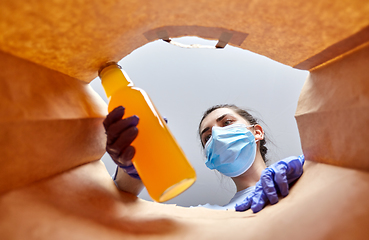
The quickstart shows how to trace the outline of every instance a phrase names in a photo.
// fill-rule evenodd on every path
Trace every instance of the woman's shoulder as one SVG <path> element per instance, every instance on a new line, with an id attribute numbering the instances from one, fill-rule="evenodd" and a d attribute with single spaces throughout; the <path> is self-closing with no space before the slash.
<path id="1" fill-rule="evenodd" d="M 236 193 L 232 199 L 231 199 L 229 203 L 223 206 L 223 207 L 227 207 L 225 208 L 229 209 L 231 208 L 234 209 L 236 204 L 242 203 L 245 198 L 246 200 L 247 195 L 252 192 L 255 188 L 255 186 L 251 186 L 251 187 L 245 189 L 237 192 Z"/>

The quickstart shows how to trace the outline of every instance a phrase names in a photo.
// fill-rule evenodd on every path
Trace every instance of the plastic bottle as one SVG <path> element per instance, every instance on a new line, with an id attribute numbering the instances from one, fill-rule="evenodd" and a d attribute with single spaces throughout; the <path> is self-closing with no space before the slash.
<path id="1" fill-rule="evenodd" d="M 136 152 L 132 161 L 151 198 L 158 202 L 164 202 L 180 194 L 192 185 L 196 179 L 196 174 L 193 168 L 190 164 L 168 128 L 166 124 L 145 91 L 135 86 L 126 74 L 117 63 L 108 63 L 98 72 L 109 101 L 108 110 L 110 112 L 115 108 L 120 105 L 125 107 L 125 117 L 136 115 L 140 118 L 138 126 L 139 134 L 132 144 L 135 148 Z"/>

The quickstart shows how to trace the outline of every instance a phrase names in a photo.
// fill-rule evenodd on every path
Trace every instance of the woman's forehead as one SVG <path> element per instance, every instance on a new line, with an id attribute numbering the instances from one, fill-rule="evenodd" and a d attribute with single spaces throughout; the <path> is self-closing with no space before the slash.
<path id="1" fill-rule="evenodd" d="M 237 114 L 233 109 L 227 108 L 219 108 L 213 111 L 205 117 L 201 124 L 201 129 L 214 122 L 216 122 L 216 118 L 217 119 L 225 114 L 234 116 L 238 118 L 243 118 Z"/>
<path id="2" fill-rule="evenodd" d="M 233 109 L 227 108 L 219 108 L 215 110 L 209 114 L 206 118 L 215 119 L 225 114 L 237 115 L 238 117 L 238 115 Z"/>

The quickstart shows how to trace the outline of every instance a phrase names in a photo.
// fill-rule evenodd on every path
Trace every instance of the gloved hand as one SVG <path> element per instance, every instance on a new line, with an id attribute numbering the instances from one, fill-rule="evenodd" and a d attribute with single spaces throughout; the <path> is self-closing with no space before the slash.
<path id="1" fill-rule="evenodd" d="M 119 106 L 109 113 L 103 123 L 107 136 L 107 141 L 106 150 L 109 154 L 118 167 L 122 168 L 126 173 L 132 177 L 140 180 L 140 176 L 138 175 L 137 171 L 131 161 L 135 154 L 135 148 L 131 144 L 138 134 L 137 126 L 139 119 L 136 115 L 126 118 L 122 119 L 125 110 L 123 106 Z M 164 117 L 165 122 L 168 122 L 166 118 Z"/>
<path id="2" fill-rule="evenodd" d="M 256 183 L 254 191 L 249 194 L 243 202 L 235 207 L 236 211 L 245 211 L 251 207 L 252 211 L 255 213 L 259 212 L 269 201 L 272 205 L 278 202 L 278 197 L 277 192 L 279 191 L 283 197 L 287 196 L 289 192 L 289 184 L 293 182 L 299 178 L 303 174 L 304 156 L 302 155 L 298 157 L 293 156 L 284 159 L 278 162 L 273 164 L 267 168 L 263 170 L 260 180 Z"/>
<path id="3" fill-rule="evenodd" d="M 131 144 L 138 134 L 137 123 L 138 125 L 139 119 L 137 116 L 133 116 L 126 118 L 122 119 L 125 110 L 123 106 L 119 106 L 109 113 L 103 123 L 107 135 L 107 139 L 106 150 L 109 154 L 115 163 L 133 178 L 140 179 L 140 178 L 131 160 L 132 160 L 135 154 L 135 148 Z"/>

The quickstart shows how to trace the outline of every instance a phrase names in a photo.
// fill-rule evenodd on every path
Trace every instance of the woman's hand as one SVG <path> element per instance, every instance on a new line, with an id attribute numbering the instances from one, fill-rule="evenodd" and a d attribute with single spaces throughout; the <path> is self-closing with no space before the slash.
<path id="1" fill-rule="evenodd" d="M 260 180 L 257 183 L 253 192 L 251 192 L 241 204 L 237 204 L 235 208 L 237 212 L 238 211 L 244 211 L 251 208 L 254 213 L 256 213 L 263 209 L 265 205 L 269 202 L 272 204 L 278 203 L 278 192 L 280 192 L 283 197 L 287 196 L 289 192 L 289 184 L 293 182 L 299 178 L 303 174 L 304 156 L 302 155 L 298 157 L 289 157 L 278 162 L 273 164 L 267 168 L 263 170 Z"/>
<path id="2" fill-rule="evenodd" d="M 136 116 L 131 116 L 127 118 L 122 119 L 125 111 L 124 107 L 120 106 L 109 113 L 103 123 L 107 135 L 107 139 L 106 150 L 117 165 L 119 167 L 130 176 L 137 179 L 141 179 L 140 178 L 131 160 L 132 160 L 135 154 L 135 148 L 131 144 L 138 135 L 137 125 L 140 119 Z"/>

